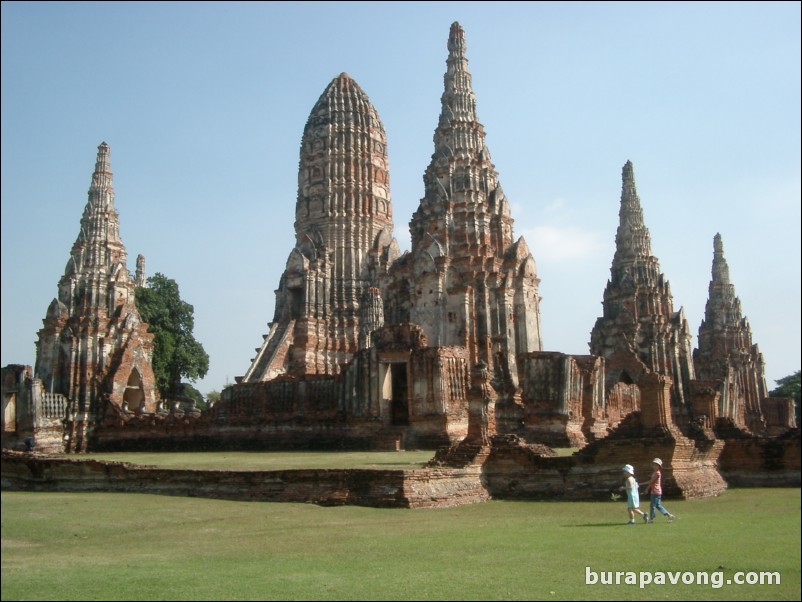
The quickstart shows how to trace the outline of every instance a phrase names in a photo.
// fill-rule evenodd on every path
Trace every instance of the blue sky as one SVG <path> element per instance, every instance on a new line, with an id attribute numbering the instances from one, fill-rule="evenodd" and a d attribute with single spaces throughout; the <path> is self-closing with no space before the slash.
<path id="1" fill-rule="evenodd" d="M 404 249 L 409 247 L 408 223 L 423 193 L 422 175 L 433 151 L 432 137 L 439 113 L 450 23 L 458 20 L 464 28 L 479 117 L 515 219 L 515 234 L 525 236 L 539 269 L 544 349 L 585 355 L 608 277 L 618 219 L 622 165 L 632 159 L 653 251 L 671 285 L 675 308 L 684 307 L 695 342 L 707 298 L 715 233 L 721 233 L 732 282 L 767 364 L 767 385 L 800 368 L 800 3 L 520 2 L 52 3 L 2 2 L 2 363 L 35 363 L 35 338 L 76 238 L 99 142 L 109 142 L 121 231 L 132 272 L 137 253 L 145 254 L 148 275 L 160 272 L 179 282 L 182 298 L 195 307 L 195 334 L 211 357 L 210 373 L 195 385 L 206 394 L 245 373 L 274 313 L 274 292 L 295 239 L 293 227 L 300 139 L 310 110 L 331 79 L 345 70 L 357 81 L 376 106 L 387 131 L 396 236 Z"/>

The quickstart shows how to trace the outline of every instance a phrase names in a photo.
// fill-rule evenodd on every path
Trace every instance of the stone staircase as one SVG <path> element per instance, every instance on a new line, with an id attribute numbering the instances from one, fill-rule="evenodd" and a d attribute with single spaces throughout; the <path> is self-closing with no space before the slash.
<path id="1" fill-rule="evenodd" d="M 265 374 L 269 380 L 277 374 L 269 374 L 283 365 L 288 350 L 292 342 L 295 320 L 290 320 L 286 322 L 280 322 L 272 329 L 259 352 L 259 358 L 254 368 L 246 377 L 246 381 L 253 382 L 260 380 L 266 380 Z"/>

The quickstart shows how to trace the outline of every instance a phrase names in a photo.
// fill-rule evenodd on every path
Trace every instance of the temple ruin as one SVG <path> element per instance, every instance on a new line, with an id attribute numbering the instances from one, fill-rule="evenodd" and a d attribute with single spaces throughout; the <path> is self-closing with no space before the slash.
<path id="1" fill-rule="evenodd" d="M 742 316 L 741 304 L 730 281 L 728 264 L 724 256 L 723 242 L 720 233 L 714 236 L 714 252 L 708 300 L 705 310 L 705 317 L 699 328 L 699 347 L 694 352 L 694 360 L 700 379 L 716 381 L 720 395 L 717 416 L 731 419 L 735 425 L 757 432 L 767 429 L 764 404 L 767 400 L 767 391 L 764 374 L 764 361 L 757 345 L 753 345 L 751 330 L 748 320 Z"/>
<path id="2" fill-rule="evenodd" d="M 337 427 L 350 443 L 373 447 L 378 440 L 399 446 L 434 446 L 458 442 L 468 429 L 467 395 L 471 367 L 481 362 L 504 380 L 513 394 L 526 368 L 519 360 L 524 354 L 541 351 L 539 296 L 535 262 L 522 237 L 515 241 L 510 209 L 485 143 L 484 129 L 476 116 L 476 102 L 467 65 L 464 30 L 455 23 L 450 32 L 440 116 L 435 132 L 433 157 L 424 175 L 425 194 L 410 223 L 412 250 L 400 256 L 393 232 L 386 138 L 378 113 L 360 87 L 345 73 L 333 79 L 311 111 L 302 139 L 295 227 L 296 241 L 277 289 L 275 314 L 268 333 L 246 373 L 222 398 L 230 411 L 247 399 L 264 399 L 255 415 L 275 423 L 276 412 L 304 415 L 298 446 L 320 435 L 329 439 L 334 415 L 342 417 Z M 308 403 L 310 386 L 323 391 L 316 406 L 300 412 L 295 403 Z M 282 436 L 288 444 L 292 430 L 282 427 Z"/>
<path id="3" fill-rule="evenodd" d="M 134 289 L 145 284 L 143 255 L 137 258 L 135 278 L 129 276 L 114 203 L 108 144 L 101 144 L 78 239 L 38 337 L 36 367 L 4 367 L 3 446 L 48 451 L 168 449 L 370 449 L 441 448 L 429 467 L 441 482 L 456 478 L 476 500 L 494 496 L 580 499 L 600 496 L 625 462 L 646 467 L 653 456 L 663 457 L 667 493 L 682 496 L 713 495 L 727 487 L 722 475 L 741 484 L 799 484 L 799 431 L 793 415 L 793 400 L 767 397 L 763 361 L 730 281 L 721 238 L 716 234 L 709 297 L 696 351 L 682 308 L 675 312 L 670 286 L 652 251 L 631 161 L 624 164 L 615 252 L 603 298 L 603 314 L 591 329 L 588 355 L 571 355 L 543 349 L 537 264 L 524 239 L 514 237 L 512 215 L 478 120 L 463 28 L 455 22 L 450 31 L 440 115 L 434 130 L 434 151 L 423 176 L 424 194 L 409 223 L 412 249 L 402 254 L 394 237 L 386 134 L 377 111 L 359 85 L 345 72 L 333 79 L 312 108 L 301 139 L 294 242 L 278 285 L 273 318 L 248 368 L 209 411 L 186 411 L 158 403 L 151 363 L 153 342 L 134 305 Z M 571 457 L 558 459 L 547 446 L 583 448 Z M 426 477 L 409 476 L 420 488 Z"/>
<path id="4" fill-rule="evenodd" d="M 361 306 L 370 296 L 377 279 L 398 256 L 398 245 L 392 237 L 393 228 L 385 129 L 377 112 L 364 92 L 348 74 L 342 73 L 331 82 L 312 109 L 302 137 L 295 225 L 296 243 L 290 254 L 276 294 L 275 314 L 270 331 L 241 382 L 254 383 L 269 381 L 279 376 L 338 375 L 360 346 L 360 336 L 380 326 L 380 316 L 363 314 Z"/>
<path id="5" fill-rule="evenodd" d="M 50 303 L 38 335 L 35 372 L 17 367 L 4 374 L 4 379 L 14 383 L 17 419 L 28 418 L 17 425 L 16 431 L 38 449 L 78 451 L 87 449 L 89 437 L 104 413 L 112 409 L 133 415 L 156 411 L 157 394 L 152 366 L 153 340 L 135 305 L 135 283 L 126 267 L 127 253 L 119 233 L 119 219 L 115 207 L 109 145 L 104 142 L 98 147 L 97 158 L 79 231 L 63 275 L 58 284 L 58 296 Z M 137 277 L 144 281 L 144 258 L 139 256 Z"/>

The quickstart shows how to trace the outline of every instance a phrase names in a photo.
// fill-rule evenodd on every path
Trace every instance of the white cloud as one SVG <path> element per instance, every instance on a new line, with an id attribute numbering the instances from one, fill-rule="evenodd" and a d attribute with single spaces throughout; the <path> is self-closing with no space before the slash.
<path id="1" fill-rule="evenodd" d="M 574 227 L 539 226 L 523 230 L 523 234 L 529 247 L 538 263 L 542 261 L 561 262 L 577 262 L 597 257 L 601 253 L 609 254 L 608 246 L 599 233 Z"/>

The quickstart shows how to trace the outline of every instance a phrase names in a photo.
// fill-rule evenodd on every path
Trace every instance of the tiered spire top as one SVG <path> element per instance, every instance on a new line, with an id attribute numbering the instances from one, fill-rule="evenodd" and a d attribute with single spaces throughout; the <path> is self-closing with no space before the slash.
<path id="1" fill-rule="evenodd" d="M 613 264 L 623 261 L 630 261 L 640 258 L 646 258 L 651 256 L 650 239 L 650 234 L 644 223 L 643 214 L 635 183 L 634 169 L 631 161 L 627 161 L 622 170 L 622 183 L 621 204 L 619 214 L 619 225 L 616 235 L 616 250 Z"/>
<path id="2" fill-rule="evenodd" d="M 106 142 L 102 142 L 98 147 L 96 163 L 88 193 L 88 201 L 81 222 L 81 230 L 76 245 L 82 240 L 89 244 L 111 245 L 122 252 L 122 256 L 116 255 L 114 259 L 120 259 L 125 260 L 125 251 L 119 236 L 119 226 L 118 217 L 114 204 L 113 176 L 111 171 L 110 158 L 110 147 Z"/>
<path id="3" fill-rule="evenodd" d="M 717 233 L 714 238 L 714 255 L 712 271 L 712 279 L 710 285 L 711 293 L 714 285 L 723 286 L 730 285 L 729 268 L 726 260 L 724 256 L 723 244 L 721 235 Z"/>
<path id="4" fill-rule="evenodd" d="M 468 61 L 465 54 L 466 44 L 464 31 L 458 22 L 454 22 L 451 27 L 448 43 L 447 69 L 444 78 L 444 90 L 441 100 L 441 111 L 439 128 L 453 128 L 459 123 L 467 123 L 472 125 L 477 122 L 476 111 L 476 100 L 472 87 L 472 79 L 468 69 Z M 482 130 L 481 137 L 475 140 L 462 142 L 473 142 L 469 146 L 481 148 L 484 144 L 484 134 Z M 455 142 L 435 133 L 436 151 L 442 143 Z"/>
<path id="5" fill-rule="evenodd" d="M 735 294 L 734 286 L 730 280 L 728 264 L 724 255 L 722 236 L 718 232 L 714 238 L 714 253 L 711 279 L 708 291 L 708 301 L 706 305 L 705 318 L 704 322 L 713 325 L 726 325 L 737 326 L 742 320 L 740 301 Z"/>
<path id="6" fill-rule="evenodd" d="M 71 258 L 65 273 L 65 278 L 77 272 L 88 273 L 99 270 L 103 272 L 113 264 L 120 262 L 124 265 L 127 257 L 125 248 L 119 234 L 119 219 L 114 204 L 113 179 L 110 162 L 110 147 L 105 141 L 98 146 L 97 158 L 88 193 L 88 199 L 81 220 L 81 228 L 72 249 Z"/>
<path id="7" fill-rule="evenodd" d="M 448 47 L 450 53 L 461 52 L 464 54 L 465 40 L 465 35 L 464 30 L 460 24 L 456 21 L 451 24 L 449 36 Z"/>
<path id="8" fill-rule="evenodd" d="M 106 190 L 111 192 L 111 199 L 113 202 L 112 176 L 110 162 L 110 149 L 108 144 L 104 141 L 98 147 L 98 154 L 90 188 L 90 196 L 93 190 Z M 103 195 L 104 198 L 108 198 L 108 195 Z"/>
<path id="9" fill-rule="evenodd" d="M 762 430 L 765 426 L 762 417 L 761 403 L 766 394 L 764 361 L 757 345 L 752 343 L 752 332 L 748 321 L 742 314 L 741 304 L 730 281 L 729 269 L 724 253 L 721 235 L 717 233 L 714 238 L 714 254 L 709 292 L 704 315 L 698 334 L 699 347 L 693 354 L 700 378 L 722 381 L 721 415 L 733 418 L 738 426 L 746 426 L 752 430 Z"/>
<path id="10" fill-rule="evenodd" d="M 425 232 L 437 240 L 446 253 L 458 252 L 453 245 L 479 244 L 486 251 L 500 256 L 512 242 L 512 221 L 508 203 L 498 180 L 498 176 L 485 143 L 485 132 L 476 115 L 476 98 L 472 88 L 472 79 L 467 66 L 465 34 L 459 23 L 454 22 L 450 30 L 440 117 L 434 132 L 434 152 L 424 175 L 425 194 L 411 224 L 413 253 L 426 248 L 432 243 L 426 242 Z M 465 232 L 452 231 L 447 224 L 453 216 L 440 223 L 446 201 L 458 213 L 476 212 L 479 220 L 469 225 L 465 222 Z M 462 249 L 460 256 L 476 256 L 476 250 Z"/>

